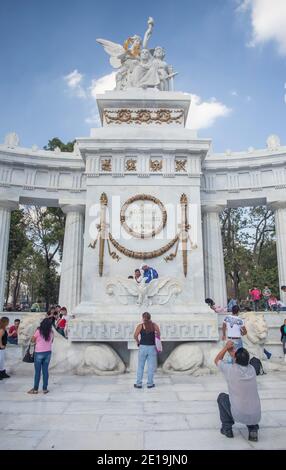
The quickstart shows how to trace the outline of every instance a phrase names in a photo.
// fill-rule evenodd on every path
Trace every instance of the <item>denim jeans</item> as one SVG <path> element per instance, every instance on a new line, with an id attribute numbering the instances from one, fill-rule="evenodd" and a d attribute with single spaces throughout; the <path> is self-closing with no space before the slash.
<path id="1" fill-rule="evenodd" d="M 35 374 L 34 381 L 34 389 L 38 391 L 40 381 L 41 373 L 42 370 L 43 378 L 43 390 L 47 390 L 48 384 L 48 380 L 49 376 L 48 369 L 51 357 L 51 351 L 48 351 L 44 352 L 35 352 L 34 359 Z"/>
<path id="2" fill-rule="evenodd" d="M 234 350 L 237 351 L 238 349 L 243 347 L 242 339 L 241 338 L 235 339 L 228 338 L 228 340 L 232 341 L 234 344 Z M 234 360 L 232 356 L 228 353 L 227 352 L 226 358 L 226 362 L 229 363 L 234 363 Z"/>
<path id="3" fill-rule="evenodd" d="M 285 356 L 286 354 L 286 338 L 284 335 L 282 342 L 283 348 L 283 352 Z"/>
<path id="4" fill-rule="evenodd" d="M 253 309 L 254 311 L 258 311 L 259 309 L 259 300 L 254 300 L 253 303 Z"/>
<path id="5" fill-rule="evenodd" d="M 16 337 L 8 337 L 8 339 L 7 339 L 9 344 L 12 344 L 17 345 L 18 343 L 18 337 L 14 338 Z"/>
<path id="6" fill-rule="evenodd" d="M 222 424 L 222 428 L 225 430 L 229 430 L 231 429 L 233 424 L 234 424 L 234 420 L 231 411 L 231 407 L 229 397 L 229 395 L 225 393 L 220 393 L 217 399 L 218 406 L 219 410 L 220 418 Z M 260 429 L 258 424 L 253 424 L 255 425 L 247 425 L 249 431 L 256 430 Z"/>
<path id="7" fill-rule="evenodd" d="M 147 360 L 148 372 L 147 381 L 147 385 L 153 385 L 153 378 L 157 363 L 157 353 L 155 345 L 140 345 L 139 348 L 138 360 L 137 379 L 137 385 L 142 385 L 143 374 L 144 372 L 145 363 Z"/>

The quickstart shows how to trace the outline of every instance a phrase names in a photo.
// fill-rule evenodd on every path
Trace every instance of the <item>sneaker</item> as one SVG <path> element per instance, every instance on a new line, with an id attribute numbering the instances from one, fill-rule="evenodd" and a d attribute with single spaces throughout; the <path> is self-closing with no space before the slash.
<path id="1" fill-rule="evenodd" d="M 233 438 L 234 437 L 233 432 L 231 428 L 229 429 L 227 429 L 221 428 L 220 432 L 224 435 L 229 438 Z"/>
<path id="2" fill-rule="evenodd" d="M 10 375 L 7 374 L 5 369 L 4 372 L 3 370 L 1 375 L 3 379 L 6 378 L 10 378 Z"/>
<path id="3" fill-rule="evenodd" d="M 142 389 L 142 385 L 134 384 L 134 388 L 141 389 Z"/>
<path id="4" fill-rule="evenodd" d="M 251 430 L 253 431 L 249 431 L 249 436 L 248 440 L 250 441 L 257 442 L 258 440 L 258 434 L 257 430 Z"/>
<path id="5" fill-rule="evenodd" d="M 154 388 L 155 386 L 155 384 L 151 384 L 153 385 L 147 385 L 147 388 L 151 389 L 149 388 Z"/>

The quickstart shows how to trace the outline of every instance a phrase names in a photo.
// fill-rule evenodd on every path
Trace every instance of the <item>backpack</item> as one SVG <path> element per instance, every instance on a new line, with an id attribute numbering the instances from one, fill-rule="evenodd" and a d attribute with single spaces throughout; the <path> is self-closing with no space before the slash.
<path id="1" fill-rule="evenodd" d="M 256 372 L 256 375 L 261 375 L 265 374 L 261 361 L 257 358 L 256 357 L 252 357 L 250 361 L 249 360 L 249 364 L 253 366 Z"/>

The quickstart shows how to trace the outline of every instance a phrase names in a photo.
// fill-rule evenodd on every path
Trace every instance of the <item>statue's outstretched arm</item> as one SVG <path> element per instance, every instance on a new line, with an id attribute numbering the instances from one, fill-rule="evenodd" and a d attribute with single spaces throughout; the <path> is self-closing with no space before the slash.
<path id="1" fill-rule="evenodd" d="M 143 48 L 147 48 L 147 45 L 150 38 L 151 37 L 154 24 L 154 19 L 151 17 L 149 17 L 148 22 L 148 27 L 145 33 L 142 46 Z"/>

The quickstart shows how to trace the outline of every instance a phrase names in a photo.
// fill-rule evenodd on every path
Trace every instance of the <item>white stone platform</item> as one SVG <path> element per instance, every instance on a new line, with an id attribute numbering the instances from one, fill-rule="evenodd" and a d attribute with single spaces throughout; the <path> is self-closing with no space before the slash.
<path id="1" fill-rule="evenodd" d="M 235 439 L 228 439 L 221 435 L 216 399 L 219 392 L 227 390 L 222 376 L 195 377 L 178 375 L 168 376 L 159 372 L 156 377 L 156 388 L 149 390 L 145 387 L 141 390 L 135 390 L 133 386 L 135 374 L 129 374 L 111 377 L 50 375 L 49 395 L 28 395 L 26 391 L 32 387 L 33 375 L 33 365 L 21 363 L 16 369 L 12 378 L 0 381 L 0 430 L 1 434 L 0 449 L 128 449 L 149 450 L 160 449 L 286 449 L 286 382 L 284 373 L 274 373 L 258 377 L 260 395 L 262 403 L 262 418 L 258 443 L 250 443 L 247 439 L 247 428 L 238 424 L 233 427 Z M 8 353 L 11 357 L 12 347 Z"/>

